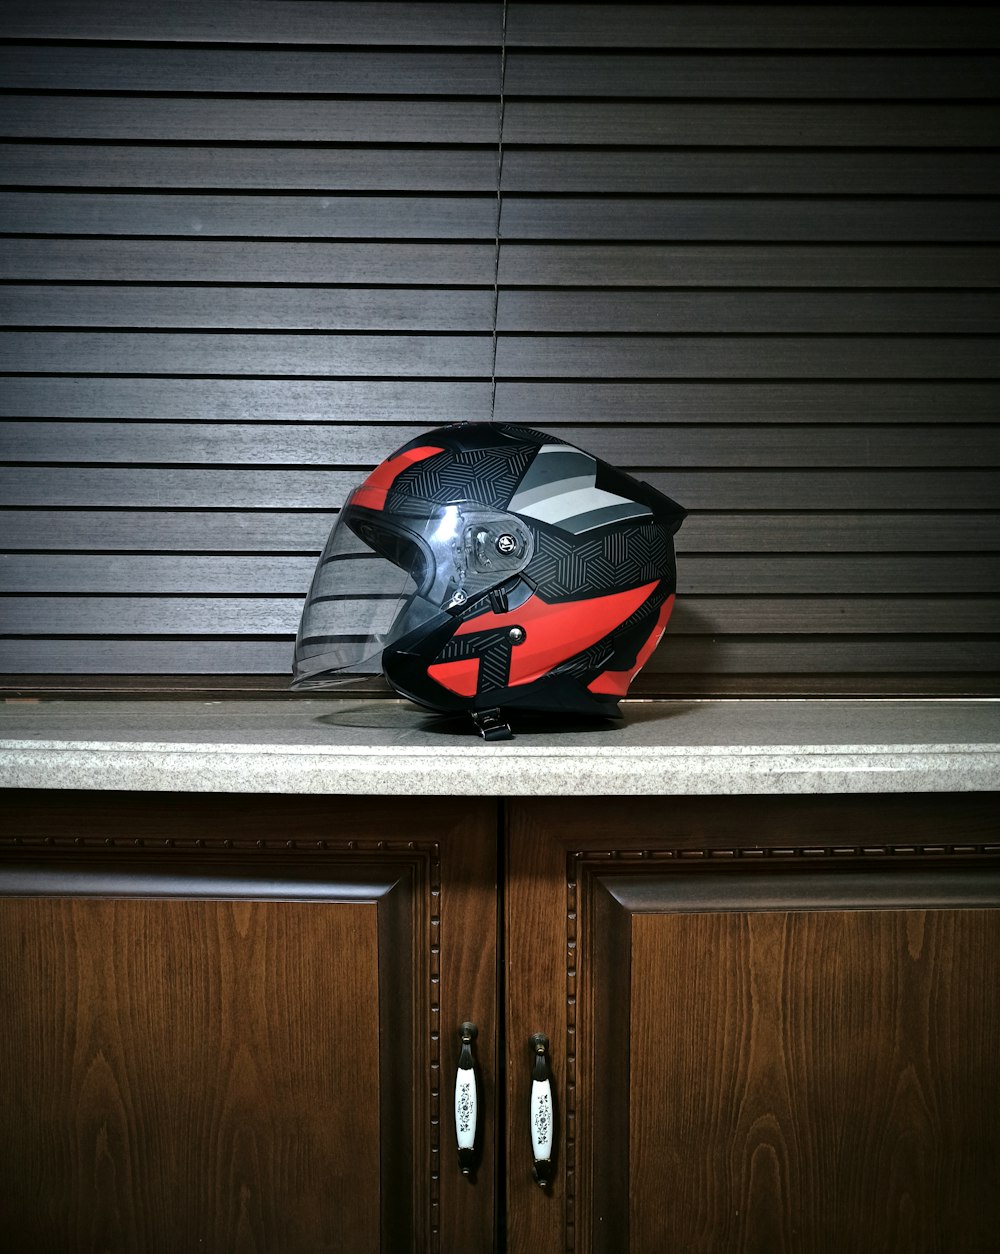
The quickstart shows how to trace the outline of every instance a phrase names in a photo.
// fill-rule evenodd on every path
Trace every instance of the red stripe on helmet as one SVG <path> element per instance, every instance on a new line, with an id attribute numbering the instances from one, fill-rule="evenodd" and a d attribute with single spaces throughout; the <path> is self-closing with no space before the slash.
<path id="1" fill-rule="evenodd" d="M 526 632 L 525 641 L 512 647 L 509 682 L 511 687 L 531 682 L 544 675 L 554 667 L 599 641 L 639 608 L 657 586 L 658 580 L 640 587 L 609 595 L 564 603 L 548 604 L 536 593 L 518 608 L 502 614 L 488 612 L 462 623 L 454 635 L 467 635 L 500 628 L 518 626 Z"/>
<path id="2" fill-rule="evenodd" d="M 388 491 L 400 474 L 410 466 L 443 451 L 442 447 L 422 446 L 406 451 L 384 461 L 374 470 L 354 494 L 352 504 L 379 511 L 384 508 Z"/>
<path id="3" fill-rule="evenodd" d="M 639 652 L 633 666 L 626 670 L 606 671 L 593 680 L 588 686 L 588 690 L 594 693 L 624 697 L 633 679 L 652 654 L 661 639 L 674 604 L 674 596 L 670 595 L 661 608 L 656 622 L 647 640 Z"/>
<path id="4" fill-rule="evenodd" d="M 428 667 L 428 675 L 443 687 L 461 696 L 472 697 L 476 695 L 479 675 L 479 657 L 435 664 Z"/>

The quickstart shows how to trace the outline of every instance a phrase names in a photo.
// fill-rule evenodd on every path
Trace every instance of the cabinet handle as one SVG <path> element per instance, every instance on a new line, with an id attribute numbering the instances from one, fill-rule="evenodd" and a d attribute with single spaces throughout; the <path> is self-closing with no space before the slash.
<path id="1" fill-rule="evenodd" d="M 552 1181 L 552 1163 L 554 1140 L 554 1110 L 550 1068 L 547 1054 L 549 1043 L 548 1037 L 541 1033 L 536 1033 L 529 1038 L 533 1056 L 532 1083 L 530 1105 L 530 1122 L 533 1158 L 534 1162 L 533 1173 L 535 1181 L 543 1188 Z"/>
<path id="2" fill-rule="evenodd" d="M 463 1022 L 459 1030 L 461 1049 L 456 1075 L 454 1101 L 455 1115 L 455 1125 L 459 1166 L 462 1173 L 469 1176 L 474 1168 L 476 1155 L 476 1137 L 478 1121 L 478 1093 L 475 1066 L 472 1054 L 472 1042 L 478 1034 L 477 1026 L 470 1022 Z"/>

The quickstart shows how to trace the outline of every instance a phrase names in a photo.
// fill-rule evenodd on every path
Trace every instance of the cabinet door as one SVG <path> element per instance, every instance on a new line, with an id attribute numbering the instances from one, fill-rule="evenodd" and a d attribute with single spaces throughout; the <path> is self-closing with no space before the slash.
<path id="1" fill-rule="evenodd" d="M 11 1248 L 60 1254 L 70 1251 L 314 1251 L 490 1250 L 493 1242 L 492 1100 L 495 981 L 495 810 L 490 804 L 223 798 L 18 797 L 7 796 L 10 839 L 0 876 L 0 1002 L 0 1125 L 4 1127 L 0 1225 Z M 476 1020 L 481 1093 L 480 1167 L 471 1179 L 458 1172 L 450 1097 L 462 1019 Z"/>
<path id="2" fill-rule="evenodd" d="M 511 1250 L 662 1251 L 840 1254 L 845 1250 L 986 1254 L 995 1249 L 1000 1213 L 1000 1067 L 1000 858 L 995 807 L 964 798 L 885 802 L 814 801 L 528 802 L 512 807 L 508 909 L 509 1011 Z M 527 1037 L 539 1030 L 549 1035 L 558 1125 L 555 1182 L 544 1192 L 529 1179 Z"/>

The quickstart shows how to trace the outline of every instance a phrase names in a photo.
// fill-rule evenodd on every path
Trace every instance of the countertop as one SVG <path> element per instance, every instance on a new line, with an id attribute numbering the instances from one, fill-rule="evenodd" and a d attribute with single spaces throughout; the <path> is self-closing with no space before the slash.
<path id="1" fill-rule="evenodd" d="M 400 700 L 281 699 L 252 701 L 9 701 L 0 705 L 0 787 L 325 794 L 437 795 L 697 795 L 1000 790 L 1000 700 L 771 700 L 635 701 L 623 703 L 624 720 L 566 724 L 522 721 L 513 740 L 487 744 L 476 736 L 468 719 L 441 719 Z"/>

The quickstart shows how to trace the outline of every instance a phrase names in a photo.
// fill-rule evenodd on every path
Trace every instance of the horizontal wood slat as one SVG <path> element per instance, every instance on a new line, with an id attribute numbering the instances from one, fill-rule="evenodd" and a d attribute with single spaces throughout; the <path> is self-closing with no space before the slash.
<path id="1" fill-rule="evenodd" d="M 504 142 L 509 144 L 710 146 L 745 147 L 990 147 L 995 145 L 1000 109 L 991 103 L 745 102 L 738 103 L 670 102 L 622 102 L 508 101 L 504 114 Z M 52 94 L 0 97 L 0 135 L 5 138 L 193 140 L 250 142 L 496 144 L 499 116 L 498 102 L 468 99 L 289 99 L 81 96 Z"/>
<path id="2" fill-rule="evenodd" d="M 666 639 L 643 670 L 645 692 L 655 691 L 656 676 L 677 676 L 671 687 L 692 675 L 863 675 L 995 673 L 998 641 L 950 637 L 939 639 L 825 637 L 819 640 L 800 637 L 759 638 L 732 636 L 711 637 L 672 635 L 669 628 Z M 0 663 L 8 674 L 89 674 L 234 675 L 291 676 L 292 639 L 277 641 L 228 641 L 170 639 L 40 640 L 0 639 Z"/>
<path id="3" fill-rule="evenodd" d="M 558 428 L 553 433 L 599 457 L 632 468 L 730 466 L 754 468 L 867 467 L 1000 467 L 1000 430 L 987 426 L 844 427 L 800 426 L 659 426 L 630 427 L 625 444 L 619 427 Z M 310 466 L 352 465 L 373 466 L 422 431 L 421 427 L 326 426 L 139 423 L 131 424 L 33 422 L 0 424 L 0 459 L 7 461 L 85 463 L 228 464 Z"/>
<path id="4" fill-rule="evenodd" d="M 997 378 L 1000 357 L 996 337 L 820 337 L 747 335 L 734 337 L 605 336 L 501 337 L 497 343 L 496 372 L 503 377 L 588 378 L 627 376 L 638 378 L 730 377 L 763 378 Z M 493 361 L 489 335 L 449 336 L 415 335 L 277 335 L 30 331 L 0 335 L 0 370 L 15 372 L 293 376 L 358 376 L 489 377 Z"/>
<path id="5" fill-rule="evenodd" d="M 504 285 L 607 286 L 654 286 L 925 287 L 994 287 L 1000 285 L 1000 248 L 955 245 L 948 247 L 893 245 L 823 246 L 781 245 L 689 245 L 509 244 L 501 252 L 500 280 Z"/>
<path id="6" fill-rule="evenodd" d="M 871 198 L 827 200 L 786 198 L 664 199 L 535 199 L 520 197 L 503 201 L 500 232 L 505 241 L 563 239 L 697 241 L 827 241 L 987 243 L 997 240 L 998 203 L 992 200 L 932 199 L 892 200 Z M 109 235 L 284 238 L 491 239 L 496 235 L 496 195 L 441 197 L 144 195 L 49 192 L 0 192 L 0 231 L 8 234 Z"/>
<path id="7" fill-rule="evenodd" d="M 507 147 L 504 152 L 502 186 L 505 193 L 781 195 L 1000 195 L 1000 160 L 995 152 L 817 151 L 725 149 L 671 151 L 667 161 L 661 151 Z M 0 161 L 7 185 L 184 189 L 188 188 L 266 191 L 496 192 L 496 153 L 484 148 L 320 147 L 88 144 L 32 143 L 0 143 Z"/>
<path id="8" fill-rule="evenodd" d="M 674 148 L 667 155 L 658 150 L 631 149 L 505 148 L 502 179 L 504 193 L 716 194 L 747 195 L 785 194 L 978 195 L 996 194 L 1000 180 L 1000 162 L 995 151 L 923 153 L 905 149 L 868 152 L 861 150 L 758 150 L 726 147 L 700 151 Z"/>
<path id="9" fill-rule="evenodd" d="M 375 95 L 496 96 L 500 86 L 500 60 L 497 50 L 394 50 L 340 49 L 277 51 L 254 49 L 112 47 L 38 44 L 0 47 L 0 81 L 12 89 L 102 92 L 247 94 L 266 93 L 289 95 Z M 976 96 L 975 86 L 988 66 L 989 58 L 962 58 L 949 78 L 955 89 L 946 93 L 953 97 Z M 913 94 L 924 95 L 935 86 L 931 71 L 938 60 L 930 57 L 926 71 L 916 64 L 908 80 Z M 882 70 L 891 73 L 896 62 L 885 58 Z M 831 67 L 837 81 L 845 80 L 834 61 Z M 862 61 L 858 72 L 878 73 Z"/>
<path id="10" fill-rule="evenodd" d="M 500 332 L 731 333 L 997 333 L 1000 329 L 1000 302 L 992 292 L 892 291 L 752 291 L 742 290 L 600 291 L 570 289 L 551 291 L 501 291 L 496 313 Z M 285 330 L 378 330 L 491 331 L 494 317 L 494 293 L 484 289 L 155 286 L 117 285 L 0 285 L 0 325 L 21 326 Z"/>
<path id="11" fill-rule="evenodd" d="M 941 245 L 593 244 L 504 244 L 500 255 L 501 286 L 602 287 L 892 287 L 995 288 L 1000 286 L 1000 246 Z M 493 243 L 351 243 L 254 241 L 101 239 L 85 238 L 0 238 L 0 279 L 108 282 L 308 284 L 343 284 L 405 286 L 493 285 L 495 252 Z"/>
<path id="12" fill-rule="evenodd" d="M 169 7 L 127 0 L 89 0 L 83 8 L 76 0 L 47 0 L 43 5 L 26 0 L 9 0 L 5 13 L 5 31 L 8 37 L 72 40 L 118 40 L 153 42 L 316 44 L 491 44 L 500 40 L 500 11 L 497 5 L 474 3 L 409 3 L 405 0 L 376 4 L 338 0 L 242 0 L 173 0 Z"/>
<path id="13" fill-rule="evenodd" d="M 264 501 L 272 509 L 326 510 L 338 507 L 359 481 L 358 471 L 239 469 L 32 467 L 0 467 L 0 499 L 9 506 L 94 507 L 205 509 L 258 509 Z M 676 470 L 665 474 L 650 472 L 643 476 L 658 489 L 672 495 L 688 509 L 736 510 L 994 510 L 1000 497 L 1000 472 L 989 470 L 953 470 L 945 475 L 935 470 L 798 470 L 794 474 L 772 470 Z"/>
<path id="14" fill-rule="evenodd" d="M 902 6 L 895 8 L 883 5 L 619 5 L 585 4 L 569 7 L 558 4 L 512 4 L 507 36 L 511 45 L 556 46 L 727 48 L 935 48 L 978 48 L 998 46 L 1000 38 L 996 16 L 987 6 Z"/>
<path id="15" fill-rule="evenodd" d="M 605 239 L 721 241 L 827 241 L 988 243 L 997 240 L 997 204 L 991 201 L 914 199 L 909 201 L 866 199 L 731 198 L 708 200 L 687 197 L 652 200 L 626 199 L 530 199 L 521 197 L 505 200 L 501 217 L 502 239 Z"/>
<path id="16" fill-rule="evenodd" d="M 500 86 L 500 60 L 496 50 L 355 49 L 287 50 L 23 44 L 0 49 L 0 79 L 9 89 L 104 92 L 317 95 L 496 95 Z M 1000 57 L 988 54 L 895 56 L 869 52 L 797 57 L 780 54 L 631 54 L 531 51 L 514 47 L 506 53 L 504 83 L 506 96 L 821 99 L 969 99 L 993 97 L 1000 70 Z"/>
<path id="17" fill-rule="evenodd" d="M 1000 409 L 1000 383 L 938 382 L 638 382 L 629 381 L 570 383 L 543 381 L 520 383 L 500 381 L 496 387 L 496 421 L 573 424 L 652 422 L 914 423 L 993 422 Z M 7 417 L 314 422 L 343 421 L 398 422 L 405 419 L 427 426 L 461 419 L 483 421 L 490 419 L 489 382 L 404 380 L 386 381 L 146 378 L 140 377 L 9 376 L 0 390 L 0 415 Z"/>
<path id="18" fill-rule="evenodd" d="M 834 56 L 743 53 L 739 56 L 690 52 L 629 55 L 564 51 L 557 55 L 514 48 L 507 53 L 504 82 L 507 95 L 593 97 L 832 99 L 844 100 L 874 98 L 879 100 L 993 98 L 1000 62 L 995 55 L 899 56 L 844 52 Z M 29 87 L 55 84 L 42 65 L 34 74 L 21 68 L 26 80 L 15 85 Z"/>
<path id="19" fill-rule="evenodd" d="M 48 138 L 236 141 L 294 143 L 363 143 L 496 144 L 499 118 L 498 101 L 421 99 L 405 100 L 231 98 L 81 96 L 49 94 L 35 96 L 19 94 L 0 98 L 0 136 L 7 138 Z M 972 124 L 970 119 L 951 118 L 950 132 Z M 948 140 L 938 135 L 937 142 L 948 147 Z"/>
<path id="20" fill-rule="evenodd" d="M 1000 598 L 947 596 L 936 597 L 766 597 L 688 597 L 678 602 L 672 618 L 672 629 L 679 634 L 704 633 L 766 634 L 793 632 L 891 634 L 925 632 L 934 633 L 995 633 L 1000 631 Z M 0 598 L 0 635 L 237 635 L 242 636 L 295 634 L 304 597 L 198 597 L 141 596 L 129 597 L 75 595 L 66 597 L 26 596 Z"/>
<path id="21" fill-rule="evenodd" d="M 986 586 L 1000 591 L 1000 552 L 981 555 L 766 555 L 688 556 L 679 564 L 677 592 L 680 596 L 749 594 L 754 595 L 813 594 L 876 595 L 891 586 L 897 594 L 974 594 Z M 110 563 L 105 556 L 15 555 L 0 553 L 0 584 L 7 593 L 57 594 L 306 595 L 316 563 L 315 556 L 117 556 Z M 374 574 L 369 587 L 354 576 L 350 585 L 352 592 L 378 592 L 382 588 Z"/>
<path id="22" fill-rule="evenodd" d="M 171 328 L 370 330 L 412 330 L 491 331 L 494 311 L 493 293 L 487 289 L 347 288 L 262 288 L 130 286 L 0 285 L 0 323 L 19 326 L 44 325 L 56 317 L 59 326 Z"/>
<path id="23" fill-rule="evenodd" d="M 494 244 L 354 243 L 304 243 L 143 240 L 51 239 L 0 239 L 0 279 L 49 279 L 99 281 L 279 283 L 429 285 L 491 285 L 494 275 Z M 963 259 L 955 257 L 959 270 Z"/>
<path id="24" fill-rule="evenodd" d="M 507 38 L 511 46 L 565 46 L 717 48 L 887 48 L 976 49 L 999 44 L 996 18 L 989 6 L 941 6 L 825 5 L 801 7 L 789 5 L 575 5 L 512 3 L 509 8 Z M 167 8 L 121 0 L 90 0 L 83 10 L 74 0 L 49 0 L 44 6 L 25 0 L 9 0 L 4 23 L 8 37 L 58 39 L 301 44 L 476 44 L 499 39 L 498 5 L 471 3 L 363 3 L 299 0 L 214 0 L 210 6 L 195 0 L 176 0 Z"/>
<path id="25" fill-rule="evenodd" d="M 989 147 L 995 144 L 1000 111 L 994 104 L 858 103 L 741 102 L 737 104 L 692 102 L 646 103 L 513 102 L 507 106 L 504 116 L 504 141 L 514 144 L 715 145 L 721 142 L 733 147 Z M 13 134 L 35 134 L 17 129 Z M 74 125 L 68 120 L 58 125 Z"/>
<path id="26" fill-rule="evenodd" d="M 135 552 L 304 553 L 314 561 L 326 540 L 335 517 L 334 511 L 195 511 L 64 509 L 9 509 L 0 514 L 6 551 Z M 887 512 L 826 513 L 690 513 L 674 541 L 683 566 L 688 555 L 703 553 L 849 553 L 1000 552 L 1000 512 L 915 513 Z"/>
<path id="27" fill-rule="evenodd" d="M 62 235 L 130 235 L 209 238 L 216 236 L 267 238 L 465 238 L 494 239 L 496 231 L 496 194 L 468 197 L 250 196 L 121 195 L 54 192 L 0 193 L 0 231 L 10 234 L 35 233 Z M 948 218 L 965 238 L 988 238 L 985 223 L 977 224 L 983 206 L 971 201 L 968 214 L 958 207 Z"/>

